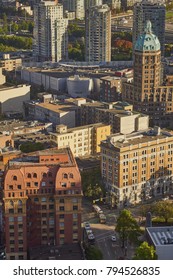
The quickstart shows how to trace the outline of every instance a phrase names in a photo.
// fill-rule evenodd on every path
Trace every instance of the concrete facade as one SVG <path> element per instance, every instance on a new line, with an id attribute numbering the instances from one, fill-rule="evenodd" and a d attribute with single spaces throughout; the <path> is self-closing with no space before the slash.
<path id="1" fill-rule="evenodd" d="M 130 133 L 134 131 L 137 131 L 141 129 L 146 129 L 148 128 L 149 118 L 147 115 L 141 114 L 137 112 L 133 112 L 133 106 L 128 103 L 124 102 L 117 102 L 107 103 L 94 101 L 92 102 L 87 102 L 86 104 L 82 104 L 81 107 L 81 119 L 82 125 L 90 124 L 95 123 L 101 122 L 112 125 L 111 126 L 111 132 L 114 133 Z"/>
<path id="2" fill-rule="evenodd" d="M 17 85 L 19 86 L 8 87 L 4 87 L 0 88 L 0 114 L 6 114 L 14 112 L 23 113 L 23 102 L 26 101 L 30 100 L 30 86 L 26 85 Z"/>
<path id="3" fill-rule="evenodd" d="M 108 62 L 111 61 L 111 12 L 109 7 L 105 4 L 106 5 L 96 6 L 90 7 L 90 8 L 86 10 L 85 19 L 85 28 L 86 32 L 85 43 L 85 60 L 89 62 L 100 62 L 104 61 Z M 95 24 L 92 23 L 95 22 Z"/>

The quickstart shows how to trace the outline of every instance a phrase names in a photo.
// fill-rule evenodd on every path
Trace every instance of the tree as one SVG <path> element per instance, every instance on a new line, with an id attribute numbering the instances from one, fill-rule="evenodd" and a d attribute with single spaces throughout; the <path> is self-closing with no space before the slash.
<path id="1" fill-rule="evenodd" d="M 122 246 L 124 249 L 125 242 L 129 241 L 128 240 L 131 242 L 136 242 L 138 241 L 138 237 L 140 234 L 140 228 L 137 222 L 133 217 L 131 212 L 129 210 L 125 209 L 123 210 L 122 210 L 118 218 L 117 219 L 117 224 L 115 229 L 119 234 L 120 238 L 122 242 Z"/>
<path id="2" fill-rule="evenodd" d="M 157 258 L 156 252 L 154 247 L 149 245 L 147 242 L 144 242 L 136 249 L 134 258 L 132 259 L 137 260 L 156 260 Z"/>
<path id="3" fill-rule="evenodd" d="M 99 260 L 103 259 L 103 257 L 102 253 L 100 249 L 94 246 L 88 246 L 90 247 L 86 248 L 86 256 L 88 260 Z"/>
<path id="4" fill-rule="evenodd" d="M 169 219 L 173 217 L 173 203 L 171 203 L 167 201 L 161 201 L 157 202 L 154 206 L 153 210 L 155 214 L 156 215 L 164 219 L 165 223 L 167 223 Z"/>

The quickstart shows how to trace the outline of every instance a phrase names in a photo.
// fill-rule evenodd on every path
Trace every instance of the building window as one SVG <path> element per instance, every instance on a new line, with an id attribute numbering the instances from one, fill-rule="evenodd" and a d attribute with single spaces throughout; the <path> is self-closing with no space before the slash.
<path id="1" fill-rule="evenodd" d="M 75 187 L 75 182 L 72 182 L 71 185 L 71 187 Z"/>
<path id="2" fill-rule="evenodd" d="M 37 174 L 35 173 L 33 173 L 33 178 L 37 178 Z"/>
<path id="3" fill-rule="evenodd" d="M 48 174 L 44 173 L 41 175 L 45 178 L 48 176 L 46 175 Z"/>
<path id="4" fill-rule="evenodd" d="M 22 222 L 23 221 L 22 216 L 18 216 L 17 218 L 18 222 Z"/>
<path id="5" fill-rule="evenodd" d="M 30 187 L 32 185 L 30 184 L 32 183 L 28 182 L 26 183 L 27 187 Z"/>
<path id="6" fill-rule="evenodd" d="M 64 214 L 60 214 L 59 217 L 60 219 L 64 219 Z"/>
<path id="7" fill-rule="evenodd" d="M 78 210 L 78 206 L 73 206 L 73 210 Z"/>
<path id="8" fill-rule="evenodd" d="M 59 201 L 60 203 L 64 203 L 64 199 L 60 199 Z"/>
<path id="9" fill-rule="evenodd" d="M 14 217 L 9 217 L 9 222 L 14 222 Z"/>
<path id="10" fill-rule="evenodd" d="M 41 201 L 44 202 L 46 202 L 46 197 L 42 197 Z"/>
<path id="11" fill-rule="evenodd" d="M 63 176 L 63 178 L 68 178 L 68 175 L 65 173 Z"/>
<path id="12" fill-rule="evenodd" d="M 63 182 L 62 184 L 61 182 L 61 187 L 66 187 L 67 185 L 67 184 Z"/>
<path id="13" fill-rule="evenodd" d="M 69 176 L 71 178 L 73 178 L 73 174 L 71 172 Z"/>
<path id="14" fill-rule="evenodd" d="M 64 206 L 60 206 L 59 209 L 60 211 L 64 211 Z"/>
<path id="15" fill-rule="evenodd" d="M 9 185 L 9 189 L 12 190 L 13 190 L 13 185 Z"/>
<path id="16" fill-rule="evenodd" d="M 21 185 L 18 185 L 17 188 L 20 189 L 21 189 Z"/>
<path id="17" fill-rule="evenodd" d="M 29 172 L 27 175 L 27 178 L 31 178 L 31 174 Z"/>
<path id="18" fill-rule="evenodd" d="M 50 171 L 48 174 L 48 177 L 52 177 L 52 173 Z"/>
<path id="19" fill-rule="evenodd" d="M 78 214 L 76 213 L 73 214 L 73 219 L 77 219 L 78 218 Z"/>
<path id="20" fill-rule="evenodd" d="M 13 180 L 16 181 L 17 181 L 17 176 L 13 176 Z"/>
<path id="21" fill-rule="evenodd" d="M 64 234 L 64 230 L 60 230 L 60 234 Z"/>
<path id="22" fill-rule="evenodd" d="M 19 260 L 23 260 L 24 258 L 24 256 L 23 255 L 19 255 Z"/>

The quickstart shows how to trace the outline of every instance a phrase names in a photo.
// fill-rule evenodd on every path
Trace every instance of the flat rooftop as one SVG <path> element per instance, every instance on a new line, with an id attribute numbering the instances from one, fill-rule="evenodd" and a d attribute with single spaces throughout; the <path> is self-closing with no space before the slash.
<path id="1" fill-rule="evenodd" d="M 169 245 L 173 246 L 173 226 L 168 226 L 170 227 L 164 226 L 166 227 L 150 227 L 146 228 L 146 230 L 154 245 L 156 246 Z"/>
<path id="2" fill-rule="evenodd" d="M 37 104 L 36 105 L 36 106 L 47 109 L 48 110 L 58 113 L 66 112 L 67 111 L 71 111 L 75 108 L 77 107 L 73 104 L 73 105 L 67 103 L 63 104 L 58 103 L 52 104 L 54 103 L 39 103 Z"/>
<path id="3" fill-rule="evenodd" d="M 8 168 L 14 168 L 12 167 L 17 166 L 34 165 L 43 165 L 48 164 L 49 166 L 50 162 L 48 161 L 40 161 L 40 157 L 43 158 L 41 157 L 51 156 L 49 157 L 56 155 L 61 155 L 55 161 L 51 162 L 51 164 L 56 165 L 61 165 L 70 166 L 75 165 L 75 161 L 69 148 L 64 148 L 58 149 L 54 148 L 52 149 L 37 151 L 32 153 L 26 154 L 21 155 L 19 158 L 15 158 L 11 160 L 9 160 L 8 164 Z"/>
<path id="4" fill-rule="evenodd" d="M 173 140 L 173 131 L 171 131 L 161 130 L 160 134 L 157 134 L 154 130 L 150 128 L 150 129 L 143 131 L 135 132 L 130 134 L 124 135 L 120 133 L 114 134 L 113 134 L 107 139 L 109 139 L 109 143 L 107 140 L 103 141 L 102 140 L 102 145 L 106 147 L 107 146 L 109 145 L 110 147 L 110 141 L 113 148 L 113 146 L 116 148 L 131 147 L 134 145 L 143 144 L 148 142 L 152 143 L 152 141 L 156 142 L 156 141 L 165 139 L 171 137 Z M 115 140 L 114 138 L 115 136 Z"/>

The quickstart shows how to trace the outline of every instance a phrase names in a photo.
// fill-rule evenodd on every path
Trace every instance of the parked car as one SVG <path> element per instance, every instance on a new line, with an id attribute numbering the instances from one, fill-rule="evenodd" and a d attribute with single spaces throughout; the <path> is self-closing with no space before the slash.
<path id="1" fill-rule="evenodd" d="M 118 241 L 117 240 L 116 236 L 114 235 L 111 236 L 111 241 L 114 242 Z"/>
<path id="2" fill-rule="evenodd" d="M 87 222 L 84 223 L 84 228 L 87 230 L 91 229 L 90 228 L 90 224 Z"/>

